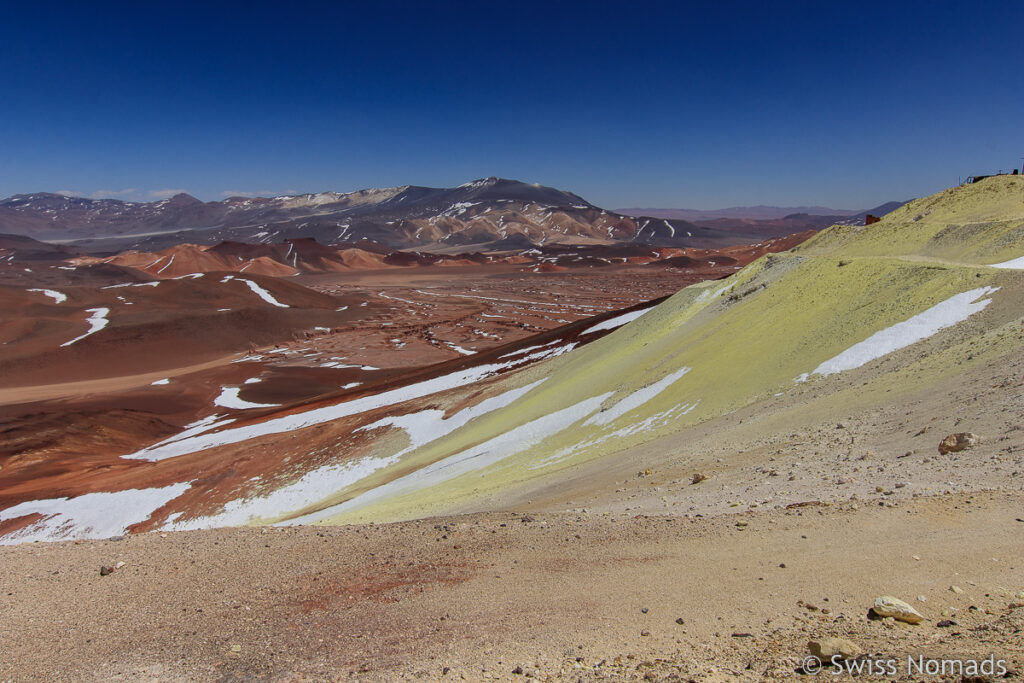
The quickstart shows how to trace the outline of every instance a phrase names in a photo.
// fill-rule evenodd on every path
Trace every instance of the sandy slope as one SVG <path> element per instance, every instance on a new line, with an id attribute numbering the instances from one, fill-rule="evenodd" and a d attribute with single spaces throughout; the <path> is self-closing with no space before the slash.
<path id="1" fill-rule="evenodd" d="M 361 527 L 245 529 L 130 536 L 124 540 L 17 546 L 0 549 L 0 635 L 6 645 L 0 675 L 16 680 L 382 680 L 521 680 L 517 666 L 543 680 L 643 679 L 762 680 L 792 677 L 808 638 L 839 633 L 878 656 L 1000 657 L 1018 672 L 1024 664 L 1019 642 L 1024 610 L 1007 608 L 1024 585 L 1024 523 L 1019 522 L 1024 494 L 1006 492 L 924 498 L 890 507 L 841 505 L 744 514 L 745 528 L 736 527 L 737 517 L 596 519 L 583 514 L 494 514 Z M 911 601 L 927 619 L 918 627 L 865 619 L 874 597 L 890 592 Z M 100 577 L 100 565 L 126 562 L 110 576 Z M 957 626 L 937 628 L 945 609 Z"/>

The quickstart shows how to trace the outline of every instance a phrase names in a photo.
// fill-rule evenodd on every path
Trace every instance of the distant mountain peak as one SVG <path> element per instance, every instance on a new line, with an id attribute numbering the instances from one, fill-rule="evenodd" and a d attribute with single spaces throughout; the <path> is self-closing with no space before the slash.
<path id="1" fill-rule="evenodd" d="M 483 187 L 492 186 L 503 180 L 495 176 L 491 176 L 489 177 L 470 181 L 457 186 L 457 189 L 474 189 Z M 517 181 L 509 181 L 513 183 Z"/>
<path id="2" fill-rule="evenodd" d="M 164 201 L 170 206 L 184 206 L 196 204 L 203 204 L 204 202 L 187 193 L 178 193 L 163 201 Z"/>

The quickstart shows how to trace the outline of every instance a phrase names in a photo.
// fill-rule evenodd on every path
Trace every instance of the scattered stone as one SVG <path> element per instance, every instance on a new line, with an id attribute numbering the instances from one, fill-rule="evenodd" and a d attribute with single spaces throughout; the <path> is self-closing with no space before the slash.
<path id="1" fill-rule="evenodd" d="M 650 635 L 650 631 L 648 630 L 642 630 L 640 634 L 642 637 L 646 637 Z"/>
<path id="2" fill-rule="evenodd" d="M 685 624 L 685 620 L 681 617 L 675 620 L 675 623 L 679 625 L 683 625 Z"/>
<path id="3" fill-rule="evenodd" d="M 520 666 L 516 666 L 516 667 L 512 669 L 512 673 L 516 675 L 522 675 L 523 673 L 523 668 Z"/>
<path id="4" fill-rule="evenodd" d="M 872 608 L 875 614 L 881 617 L 891 617 L 899 621 L 911 624 L 917 624 L 923 621 L 924 617 L 911 606 L 907 603 L 897 598 L 890 596 L 881 596 L 876 599 Z"/>
<path id="5" fill-rule="evenodd" d="M 832 658 L 837 656 L 844 660 L 856 658 L 861 652 L 861 649 L 852 642 L 847 639 L 840 637 L 827 637 L 816 640 L 812 640 L 808 642 L 808 649 L 812 655 L 824 662 L 830 662 Z"/>
<path id="6" fill-rule="evenodd" d="M 649 612 L 649 608 L 645 607 L 640 609 L 641 613 L 646 614 Z"/>
<path id="7" fill-rule="evenodd" d="M 701 473 L 694 473 L 691 480 L 691 485 L 695 485 L 704 481 L 709 477 Z"/>
<path id="8" fill-rule="evenodd" d="M 753 634 L 748 632 L 733 632 L 730 637 L 737 638 L 754 638 Z"/>
<path id="9" fill-rule="evenodd" d="M 783 569 L 787 568 L 787 565 L 784 563 L 780 563 L 779 566 L 779 568 L 783 568 Z"/>
<path id="10" fill-rule="evenodd" d="M 114 570 L 123 568 L 127 564 L 123 561 L 118 561 L 114 566 Z"/>
<path id="11" fill-rule="evenodd" d="M 958 623 L 950 619 L 944 619 L 936 623 L 936 626 L 940 628 L 947 628 L 958 625 L 956 624 Z"/>
<path id="12" fill-rule="evenodd" d="M 959 587 L 955 585 L 951 585 L 950 587 L 950 591 L 956 594 L 963 594 L 964 590 Z"/>
<path id="13" fill-rule="evenodd" d="M 233 644 L 230 649 L 230 651 L 234 653 L 240 653 L 242 648 L 240 644 Z"/>
<path id="14" fill-rule="evenodd" d="M 951 452 L 959 452 L 972 447 L 979 442 L 979 437 L 972 433 L 966 432 L 947 435 L 939 444 L 938 448 L 940 455 L 945 455 Z"/>
<path id="15" fill-rule="evenodd" d="M 927 600 L 926 596 L 922 595 L 918 595 L 917 598 L 918 601 L 922 602 L 926 602 Z"/>
<path id="16" fill-rule="evenodd" d="M 107 576 L 115 571 L 115 567 L 105 565 L 100 567 L 100 572 L 99 572 L 101 576 Z"/>

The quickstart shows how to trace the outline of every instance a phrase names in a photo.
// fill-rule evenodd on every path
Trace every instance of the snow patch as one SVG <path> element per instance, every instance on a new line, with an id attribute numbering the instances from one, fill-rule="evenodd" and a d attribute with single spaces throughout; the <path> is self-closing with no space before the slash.
<path id="1" fill-rule="evenodd" d="M 192 483 L 184 482 L 160 488 L 132 489 L 114 492 L 99 492 L 86 494 L 72 498 L 62 498 L 28 501 L 0 511 L 0 521 L 15 519 L 28 515 L 39 514 L 42 518 L 23 528 L 0 537 L 0 545 L 37 541 L 53 541 L 90 538 L 103 538 L 124 534 L 130 526 L 148 520 L 152 513 L 190 488 Z"/>
<path id="2" fill-rule="evenodd" d="M 906 320 L 878 332 L 819 365 L 811 374 L 829 375 L 859 367 L 871 361 L 929 337 L 941 330 L 954 325 L 983 310 L 991 302 L 991 298 L 979 300 L 983 296 L 993 293 L 1000 288 L 987 286 L 958 294 Z"/>
<path id="3" fill-rule="evenodd" d="M 55 304 L 60 304 L 67 300 L 67 296 L 60 292 L 54 290 L 37 288 L 32 288 L 27 290 L 30 292 L 38 292 L 54 299 Z"/>
<path id="4" fill-rule="evenodd" d="M 631 393 L 609 408 L 597 413 L 584 422 L 584 426 L 597 425 L 607 425 L 622 416 L 638 408 L 654 398 L 668 388 L 692 369 L 688 367 L 683 367 L 679 370 L 670 374 L 658 381 Z"/>
<path id="5" fill-rule="evenodd" d="M 1018 258 L 995 264 L 990 264 L 990 267 L 1005 269 L 1024 269 L 1024 256 Z"/>
<path id="6" fill-rule="evenodd" d="M 281 404 L 264 404 L 251 402 L 244 400 L 239 397 L 240 387 L 222 387 L 221 393 L 214 400 L 214 404 L 218 406 L 234 409 L 243 409 L 275 407 Z"/>
<path id="7" fill-rule="evenodd" d="M 265 289 L 255 282 L 244 278 L 233 278 L 239 281 L 243 282 L 264 301 L 278 307 L 288 308 L 289 306 L 278 301 Z M 227 280 L 222 280 L 223 282 Z"/>
<path id="8" fill-rule="evenodd" d="M 103 329 L 109 322 L 106 316 L 110 313 L 109 308 L 104 307 L 100 307 L 86 310 L 93 314 L 86 320 L 90 325 L 90 329 L 85 333 L 67 342 L 61 344 L 61 347 L 66 347 Z"/>
<path id="9" fill-rule="evenodd" d="M 628 312 L 601 322 L 589 328 L 580 334 L 584 335 L 591 334 L 601 331 L 614 329 L 624 325 L 642 316 L 654 307 Z"/>

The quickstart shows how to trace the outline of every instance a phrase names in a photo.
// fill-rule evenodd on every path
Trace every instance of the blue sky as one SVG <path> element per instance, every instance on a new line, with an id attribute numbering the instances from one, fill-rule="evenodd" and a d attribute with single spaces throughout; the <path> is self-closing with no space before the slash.
<path id="1" fill-rule="evenodd" d="M 6 3 L 0 38 L 0 196 L 40 190 L 147 200 L 181 189 L 209 201 L 227 194 L 323 191 L 410 184 L 449 186 L 492 174 L 569 189 L 604 207 L 714 207 L 757 203 L 860 208 L 935 192 L 963 176 L 1019 166 L 1024 155 L 1024 2 L 889 1 L 885 2 L 669 2 L 193 3 Z"/>

